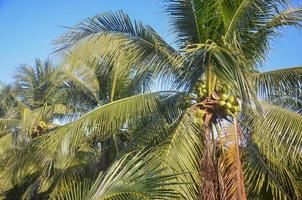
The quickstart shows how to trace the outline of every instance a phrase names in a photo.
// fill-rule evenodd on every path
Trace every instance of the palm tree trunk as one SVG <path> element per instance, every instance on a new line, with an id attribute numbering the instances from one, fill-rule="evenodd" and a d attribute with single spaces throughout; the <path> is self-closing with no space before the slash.
<path id="1" fill-rule="evenodd" d="M 201 172 L 200 174 L 202 182 L 201 187 L 201 191 L 200 200 L 212 200 L 225 199 L 224 195 L 221 193 L 220 188 L 221 184 L 219 178 L 219 164 L 218 159 L 216 154 L 217 152 L 215 139 L 212 135 L 211 127 L 213 122 L 213 113 L 207 110 L 204 120 L 204 149 L 204 154 L 201 160 Z M 244 183 L 244 179 L 241 160 L 240 157 L 240 151 L 239 147 L 238 134 L 240 131 L 235 118 L 234 117 L 234 122 L 235 132 L 234 130 L 235 138 L 234 143 L 236 151 L 235 155 L 235 159 L 237 171 L 236 170 L 237 196 L 236 194 L 238 200 L 246 200 L 246 195 Z"/>
<path id="2" fill-rule="evenodd" d="M 234 125 L 235 131 L 234 129 L 235 137 L 236 154 L 237 172 L 237 195 L 238 199 L 242 200 L 246 200 L 246 195 L 244 183 L 244 178 L 243 173 L 241 160 L 240 155 L 239 145 L 238 138 L 238 132 L 240 132 L 240 130 L 237 124 L 236 118 L 234 117 Z"/>
<path id="3" fill-rule="evenodd" d="M 215 153 L 214 151 L 215 145 L 212 140 L 211 133 L 211 128 L 213 115 L 212 113 L 207 111 L 204 121 L 204 149 L 205 147 L 203 159 L 202 157 L 201 160 L 201 181 L 202 179 L 201 190 L 202 192 L 200 196 L 200 200 L 216 200 L 217 192 L 217 181 L 216 170 L 215 157 L 214 159 Z"/>

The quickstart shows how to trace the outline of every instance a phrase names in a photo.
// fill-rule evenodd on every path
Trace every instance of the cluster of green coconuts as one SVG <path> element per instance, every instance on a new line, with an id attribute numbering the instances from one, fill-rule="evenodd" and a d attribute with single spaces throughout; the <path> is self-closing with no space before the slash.
<path id="1" fill-rule="evenodd" d="M 200 84 L 197 84 L 196 88 L 196 92 L 199 98 L 200 97 L 205 97 L 207 93 L 206 85 L 202 83 L 198 83 Z"/>
<path id="2" fill-rule="evenodd" d="M 218 97 L 214 99 L 214 100 L 218 102 L 214 105 L 216 109 L 225 115 L 235 115 L 240 111 L 240 107 L 236 97 L 227 95 L 227 90 L 228 92 L 231 88 L 232 87 L 225 85 L 221 85 L 223 86 L 216 87 L 215 91 L 218 96 Z M 201 101 L 205 98 L 208 93 L 206 86 L 203 82 L 198 82 L 195 88 L 195 92 L 196 92 L 198 98 L 197 101 Z M 206 112 L 205 110 L 199 109 L 197 110 L 196 110 L 194 115 L 196 119 L 201 119 L 205 116 Z M 192 103 L 189 97 L 185 97 L 184 101 L 181 103 L 184 108 L 186 108 L 192 105 Z M 203 120 L 198 120 L 199 124 Z"/>
<path id="3" fill-rule="evenodd" d="M 47 131 L 48 128 L 46 123 L 43 121 L 39 121 L 38 125 L 36 127 L 32 127 L 31 132 L 30 130 L 30 135 L 33 139 L 34 138 L 41 135 L 42 134 L 46 131 Z"/>
<path id="4" fill-rule="evenodd" d="M 236 115 L 240 110 L 240 108 L 237 99 L 233 96 L 228 96 L 225 92 L 231 89 L 230 86 L 224 85 L 220 87 L 218 87 L 216 91 L 218 95 L 218 99 L 217 106 L 220 110 L 225 112 L 227 114 L 231 114 Z M 195 90 L 197 95 L 199 98 L 203 98 L 207 95 L 207 91 L 205 83 L 199 82 L 196 86 Z M 196 113 L 198 116 L 196 117 L 203 117 L 205 113 L 205 112 L 201 110 Z"/>
<path id="5" fill-rule="evenodd" d="M 201 127 L 203 126 L 204 121 L 203 119 L 206 113 L 206 111 L 204 110 L 199 109 L 195 111 L 194 116 L 195 116 L 194 119 L 194 124 Z"/>
<path id="6" fill-rule="evenodd" d="M 230 114 L 236 115 L 240 110 L 240 108 L 238 102 L 235 98 L 234 96 L 228 96 L 225 94 L 221 94 L 219 97 L 219 99 L 218 104 L 217 104 L 220 109 L 224 110 L 227 114 L 232 113 Z"/>
<path id="7" fill-rule="evenodd" d="M 47 129 L 47 126 L 45 122 L 44 121 L 40 121 L 38 127 L 40 127 L 40 129 L 45 130 Z"/>

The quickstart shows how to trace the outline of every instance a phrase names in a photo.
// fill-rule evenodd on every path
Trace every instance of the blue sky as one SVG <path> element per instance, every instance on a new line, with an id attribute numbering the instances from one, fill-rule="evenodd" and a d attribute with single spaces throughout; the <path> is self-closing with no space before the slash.
<path id="1" fill-rule="evenodd" d="M 35 58 L 46 59 L 52 51 L 53 47 L 49 42 L 65 32 L 65 29 L 59 26 L 73 26 L 79 21 L 98 13 L 110 10 L 123 10 L 133 18 L 141 20 L 146 24 L 151 25 L 164 38 L 171 42 L 171 38 L 168 34 L 168 29 L 167 21 L 163 14 L 158 0 L 63 0 L 0 0 L 0 81 L 11 82 L 13 77 L 14 72 L 17 66 L 24 63 L 30 65 L 34 63 Z M 290 66 L 302 65 L 302 31 L 294 29 L 286 29 L 282 38 L 278 38 L 272 41 L 272 50 L 265 65 L 266 69 L 273 69 Z M 302 5 L 301 1 L 298 5 Z"/>

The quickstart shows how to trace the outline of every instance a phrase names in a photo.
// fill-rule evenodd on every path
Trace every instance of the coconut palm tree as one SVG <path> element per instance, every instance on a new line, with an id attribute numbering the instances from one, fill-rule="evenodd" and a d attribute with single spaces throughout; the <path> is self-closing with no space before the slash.
<path id="1" fill-rule="evenodd" d="M 285 26 L 301 26 L 302 9 L 289 7 L 286 1 L 244 0 L 209 1 L 187 0 L 169 0 L 164 3 L 176 41 L 177 50 L 168 44 L 150 27 L 129 19 L 128 15 L 122 12 L 108 12 L 86 19 L 56 41 L 58 52 L 64 55 L 63 64 L 87 74 L 91 72 L 85 70 L 86 65 L 104 72 L 110 67 L 110 73 L 104 77 L 111 80 L 110 92 L 102 98 L 101 102 L 93 105 L 94 109 L 47 135 L 38 137 L 25 148 L 21 149 L 4 163 L 8 166 L 1 174 L 17 174 L 16 183 L 21 182 L 30 175 L 37 175 L 34 179 L 39 187 L 32 191 L 39 194 L 48 194 L 50 198 L 73 199 L 250 199 L 300 199 L 302 190 L 300 179 L 301 160 L 302 118 L 297 112 L 297 106 L 301 96 L 295 93 L 301 89 L 302 68 L 298 67 L 264 72 L 259 67 L 266 57 L 269 46 L 269 39 L 277 34 L 279 29 Z M 125 129 L 130 138 L 124 146 L 116 151 L 115 160 L 108 169 L 99 169 L 93 163 L 99 158 L 90 147 L 89 143 L 95 134 L 103 141 Z M 119 81 L 126 74 L 131 75 L 141 87 L 155 80 L 165 83 L 166 92 L 149 92 L 142 90 L 136 93 L 128 93 L 124 96 L 118 96 L 117 87 Z M 127 159 L 122 154 L 148 146 L 153 148 L 146 153 L 136 154 Z M 99 92 L 87 91 L 98 98 Z M 86 78 L 87 84 L 96 84 Z"/>
<path id="2" fill-rule="evenodd" d="M 70 111 L 63 101 L 59 102 L 59 100 L 56 96 L 56 84 L 60 83 L 61 80 L 59 71 L 55 69 L 49 61 L 43 62 L 38 59 L 35 66 L 31 67 L 26 65 L 22 65 L 18 68 L 14 85 L 4 85 L 1 89 L 1 110 L 3 110 L 0 120 L 1 134 L 0 142 L 2 147 L 0 153 L 1 159 L 5 160 L 11 156 L 17 149 L 25 147 L 35 138 L 41 135 L 46 134 L 57 128 L 61 124 L 56 124 L 55 119 Z M 1 189 L 14 187 L 11 184 L 12 178 L 7 176 L 9 184 L 6 184 L 4 180 L 0 181 Z M 20 188 L 16 187 L 13 193 L 17 193 Z M 1 163 L 1 167 L 3 167 L 3 163 Z"/>
<path id="3" fill-rule="evenodd" d="M 28 143 L 4 152 L 8 154 L 2 159 L 3 188 L 8 198 L 19 198 L 21 194 L 25 199 L 38 198 L 46 198 L 57 193 L 73 177 L 89 176 L 88 181 L 94 180 L 100 172 L 106 170 L 115 157 L 123 155 L 119 151 L 130 152 L 133 148 L 127 146 L 128 150 L 122 149 L 128 141 L 136 141 L 135 138 L 128 138 L 128 132 L 136 132 L 142 134 L 142 127 L 148 123 L 154 132 L 157 128 L 156 125 L 163 125 L 165 118 L 171 119 L 176 117 L 172 115 L 164 117 L 168 114 L 166 107 L 162 109 L 163 115 L 157 112 L 151 113 L 151 109 L 155 111 L 158 99 L 165 102 L 172 102 L 174 98 L 173 93 L 161 94 L 150 94 L 148 100 L 142 103 L 139 101 L 147 98 L 138 96 L 132 100 L 129 96 L 147 90 L 149 86 L 143 82 L 150 78 L 143 78 L 131 71 L 119 77 L 112 81 L 113 74 L 106 70 L 101 74 L 97 67 L 88 65 L 77 68 L 68 66 L 59 72 L 53 71 L 51 67 L 45 67 L 37 64 L 37 68 L 22 67 L 22 73 L 16 75 L 17 87 L 20 103 L 26 106 L 27 102 L 31 102 L 27 117 L 19 118 L 22 123 L 21 128 L 27 127 L 31 130 L 31 125 L 37 121 L 33 116 L 37 113 L 38 123 L 43 115 L 38 111 L 50 113 L 46 116 L 57 116 L 55 111 L 65 105 L 71 106 L 74 110 L 63 115 L 63 125 L 66 119 L 72 122 L 60 128 L 58 126 L 43 132 Z M 72 123 L 83 123 L 80 118 L 74 121 L 82 113 L 92 114 L 97 111 L 91 109 L 101 109 L 108 115 L 116 109 L 117 114 L 125 112 L 117 124 L 113 120 L 107 125 L 100 124 L 94 127 L 86 124 L 81 137 L 75 138 L 74 129 L 70 129 L 71 138 L 66 135 L 67 125 L 73 127 Z M 111 130 L 111 133 L 103 136 L 99 134 L 103 130 Z M 130 98 L 120 104 L 114 100 Z M 108 82 L 102 78 L 103 82 L 99 82 L 100 76 L 107 77 Z M 109 129 L 113 126 L 120 126 L 121 129 Z M 68 147 L 71 141 L 74 149 Z M 154 188 L 160 189 L 158 183 Z M 102 64 L 103 68 L 110 66 Z M 54 83 L 48 79 L 55 80 Z M 42 95 L 41 99 L 36 97 Z M 128 105 L 132 107 L 123 108 Z M 52 144 L 48 143 L 53 140 Z M 112 85 L 114 82 L 114 90 Z M 43 86 L 43 90 L 39 90 Z M 63 98 L 56 98 L 58 96 Z"/>
<path id="4" fill-rule="evenodd" d="M 65 113 L 66 109 L 63 104 L 64 102 L 59 99 L 56 93 L 58 92 L 56 85 L 62 82 L 60 72 L 53 67 L 49 60 L 43 63 L 41 60 L 37 59 L 34 67 L 22 65 L 18 68 L 15 77 L 15 81 L 14 85 L 4 86 L 1 91 L 3 93 L 2 100 L 2 106 L 6 111 L 2 118 L 5 120 L 13 120 L 17 123 L 13 129 L 18 132 L 31 134 L 34 127 L 40 122 L 45 126 L 43 120 L 45 120 L 51 125 L 55 116 L 57 117 L 61 114 Z"/>
<path id="5" fill-rule="evenodd" d="M 188 121 L 192 118 L 200 118 L 195 125 L 199 127 L 198 136 L 202 139 L 199 144 L 195 141 L 190 144 L 182 145 L 192 147 L 190 154 L 194 159 L 184 163 L 184 159 L 174 159 L 185 154 L 186 149 L 181 151 L 177 149 L 175 157 L 167 153 L 165 163 L 174 172 L 183 171 L 181 167 L 199 175 L 193 178 L 196 185 L 182 190 L 182 195 L 188 199 L 194 199 L 198 196 L 209 199 L 236 197 L 242 199 L 246 198 L 246 189 L 250 197 L 265 198 L 269 196 L 276 198 L 299 198 L 301 188 L 297 176 L 300 163 L 299 152 L 300 146 L 299 125 L 301 118 L 289 102 L 281 101 L 281 106 L 274 106 L 269 104 L 276 100 L 276 95 L 281 97 L 288 96 L 293 97 L 293 94 L 288 94 L 290 90 L 298 90 L 301 86 L 301 67 L 265 72 L 259 71 L 259 65 L 265 58 L 269 45 L 269 38 L 277 34 L 278 28 L 285 26 L 300 26 L 301 14 L 301 9 L 288 7 L 285 1 L 209 1 L 205 2 L 193 1 L 167 1 L 165 7 L 171 20 L 172 29 L 176 36 L 176 46 L 181 50 L 177 51 L 165 43 L 149 26 L 145 27 L 138 22 L 131 23 L 128 16 L 122 12 L 114 13 L 107 13 L 90 18 L 81 23 L 57 41 L 61 45 L 59 50 L 69 49 L 66 61 L 73 65 L 78 65 L 83 62 L 96 62 L 101 61 L 103 57 L 114 57 L 113 64 L 121 70 L 127 71 L 127 66 L 136 66 L 138 72 L 148 71 L 157 75 L 162 79 L 169 78 L 171 87 L 193 94 L 193 104 L 182 115 L 188 115 Z M 276 146 L 268 145 L 268 141 L 275 141 Z M 295 156 L 288 159 L 288 153 Z M 244 188 L 244 179 L 246 185 L 251 187 Z M 181 166 L 178 170 L 174 170 L 176 166 Z M 184 181 L 188 181 L 188 177 L 183 177 Z M 276 151 L 280 159 L 276 159 Z M 239 109 L 243 110 L 238 114 Z M 292 167 L 289 163 L 294 163 Z"/>
<path id="6" fill-rule="evenodd" d="M 80 116 L 101 106 L 123 98 L 150 91 L 150 78 L 148 73 L 144 73 L 142 76 L 135 73 L 134 68 L 122 74 L 118 75 L 113 71 L 113 65 L 104 59 L 102 59 L 102 62 L 95 65 L 88 63 L 80 65 L 82 66 L 68 65 L 64 65 L 62 70 L 64 78 L 64 83 L 60 89 L 60 94 L 66 97 L 66 103 L 77 109 L 76 115 Z M 106 169 L 118 152 L 124 147 L 128 140 L 128 128 L 124 127 L 123 129 L 104 139 L 97 134 L 94 134 L 91 141 L 93 146 L 98 149 L 100 144 L 102 147 L 101 169 Z"/>

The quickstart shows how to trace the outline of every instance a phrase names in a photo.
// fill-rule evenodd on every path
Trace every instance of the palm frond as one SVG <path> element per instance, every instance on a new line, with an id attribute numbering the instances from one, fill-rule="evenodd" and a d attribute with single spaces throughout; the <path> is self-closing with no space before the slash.
<path id="1" fill-rule="evenodd" d="M 262 102 L 261 105 L 264 111 L 263 116 L 259 115 L 252 111 L 245 111 L 244 116 L 244 126 L 250 127 L 252 133 L 253 133 L 252 137 L 259 142 L 265 146 L 269 144 L 264 143 L 270 140 L 269 145 L 276 151 L 277 151 L 280 157 L 283 157 L 292 160 L 292 164 L 296 164 L 295 160 L 299 163 L 300 153 L 300 146 L 302 142 L 301 128 L 302 117 L 297 113 L 286 108 Z"/>
<path id="2" fill-rule="evenodd" d="M 70 180 L 66 182 L 65 182 L 63 187 L 61 190 L 50 196 L 50 199 L 63 200 L 82 200 L 86 199 L 86 195 L 87 196 L 92 183 L 89 182 L 91 181 L 76 181 Z"/>
<path id="3" fill-rule="evenodd" d="M 263 98 L 288 96 L 292 96 L 297 95 L 297 93 L 301 87 L 302 81 L 302 67 L 291 67 L 293 68 L 288 68 L 270 71 L 265 72 L 261 72 L 252 74 L 250 78 L 252 79 L 253 85 L 257 88 L 257 92 L 259 96 Z"/>
<path id="4" fill-rule="evenodd" d="M 279 199 L 289 199 L 292 197 L 300 198 L 301 194 L 299 179 L 298 175 L 301 164 L 300 160 L 301 160 L 301 128 L 302 116 L 287 109 L 263 103 L 262 102 L 263 112 L 264 110 L 263 116 L 254 112 L 249 112 L 243 113 L 245 117 L 241 124 L 245 136 L 247 140 L 247 149 L 244 150 L 246 158 L 245 163 L 245 176 L 249 190 L 253 191 L 254 195 L 269 194 L 274 198 Z"/>
<path id="5" fill-rule="evenodd" d="M 251 31 L 251 29 L 257 29 L 260 27 L 265 25 L 268 20 L 269 22 L 272 16 L 273 16 L 275 11 L 278 6 L 282 7 L 286 5 L 286 0 L 278 0 L 267 2 L 269 1 L 259 0 L 254 1 L 248 0 L 237 0 L 235 1 L 225 1 L 221 3 L 221 10 L 225 26 L 225 32 L 224 39 L 229 42 L 237 37 L 241 37 L 242 32 L 246 32 L 245 28 Z"/>
<path id="6" fill-rule="evenodd" d="M 49 60 L 42 62 L 41 60 L 37 59 L 34 67 L 26 65 L 22 65 L 18 68 L 15 76 L 16 82 L 16 96 L 23 100 L 21 101 L 31 107 L 35 108 L 40 106 L 47 102 L 52 102 L 55 100 L 56 90 L 54 90 L 55 86 L 61 81 L 60 72 L 53 66 Z"/>
<path id="7" fill-rule="evenodd" d="M 251 31 L 243 34 L 244 40 L 242 43 L 241 48 L 244 53 L 246 58 L 248 58 L 257 62 L 262 62 L 264 61 L 270 47 L 269 39 L 282 35 L 282 34 L 279 30 L 284 27 L 290 26 L 299 28 L 301 25 L 302 16 L 301 18 L 301 8 L 288 8 L 282 11 L 278 11 L 262 24 L 255 32 Z M 252 63 L 255 64 L 255 62 Z"/>
<path id="8" fill-rule="evenodd" d="M 67 98 L 67 102 L 74 104 L 75 102 L 80 103 L 87 104 L 91 104 L 92 106 L 96 106 L 99 102 L 99 96 L 98 98 L 99 90 L 99 84 L 96 76 L 94 70 L 88 67 L 84 67 L 83 66 L 75 68 L 76 67 L 71 67 L 65 70 L 64 69 L 65 81 L 65 85 L 66 86 L 61 89 L 67 93 L 68 93 Z"/>
<path id="9" fill-rule="evenodd" d="M 105 199 L 109 197 L 119 199 L 165 199 L 167 198 L 172 199 L 176 199 L 180 196 L 172 189 L 164 188 L 167 186 L 175 184 L 174 179 L 177 175 L 168 175 L 170 174 L 160 175 L 166 170 L 160 164 L 160 160 L 154 159 L 154 155 L 151 154 L 147 155 L 148 151 L 143 153 L 142 151 L 133 155 L 133 157 L 128 161 L 130 155 L 126 155 L 121 159 L 115 162 L 109 169 L 106 174 L 101 174 L 93 185 L 88 195 L 88 199 Z"/>
<path id="10" fill-rule="evenodd" d="M 183 47 L 185 46 L 187 42 L 192 44 L 200 42 L 199 33 L 201 27 L 199 27 L 198 20 L 196 14 L 197 14 L 194 9 L 194 5 L 193 1 L 189 0 L 185 0 L 183 1 L 179 0 L 176 0 L 172 1 L 166 1 L 167 5 L 164 6 L 164 9 L 170 19 L 170 25 L 172 26 L 172 30 L 171 31 L 176 33 L 177 41 L 176 41 L 179 45 Z"/>
<path id="11" fill-rule="evenodd" d="M 294 26 L 301 27 L 302 19 L 302 8 L 289 8 L 279 12 L 273 17 L 271 21 L 266 24 L 265 28 L 269 29 L 270 28 L 278 28 L 284 26 Z"/>
<path id="12" fill-rule="evenodd" d="M 5 154 L 8 149 L 10 148 L 13 143 L 13 137 L 12 133 L 8 134 L 4 135 L 6 136 L 0 137 L 0 157 L 1 159 L 6 156 Z"/>
<path id="13" fill-rule="evenodd" d="M 301 196 L 301 186 L 299 180 L 299 176 L 297 171 L 293 170 L 291 165 L 283 161 L 274 155 L 268 150 L 263 149 L 251 142 L 244 149 L 244 171 L 247 189 L 250 196 L 256 199 L 290 199 L 295 198 L 299 199 Z"/>
<path id="14" fill-rule="evenodd" d="M 202 155 L 203 144 L 202 140 L 201 131 L 193 124 L 192 120 L 192 116 L 188 113 L 184 113 L 182 117 L 170 128 L 170 135 L 158 148 L 156 154 L 161 161 L 163 167 L 167 168 L 168 173 L 172 174 L 176 174 L 183 173 L 176 177 L 178 178 L 175 180 L 180 183 L 188 183 L 184 185 L 182 184 L 171 186 L 174 190 L 180 193 L 183 199 L 197 199 L 200 194 L 202 190 L 199 184 L 201 183 L 200 164 L 200 160 L 203 156 Z"/>
<path id="15" fill-rule="evenodd" d="M 179 105 L 179 101 L 182 101 L 182 97 L 187 93 L 177 93 L 179 94 L 167 96 L 163 101 L 165 102 L 160 108 L 160 113 L 153 113 L 148 117 L 136 126 L 131 128 L 134 129 L 130 135 L 130 140 L 123 151 L 127 152 L 143 148 L 144 147 L 152 148 L 162 143 L 170 136 L 172 127 L 175 126 L 175 122 L 179 120 L 182 115 L 183 111 Z M 174 105 L 175 107 L 171 107 L 168 105 Z"/>
<path id="16" fill-rule="evenodd" d="M 257 100 L 255 92 L 251 85 L 250 81 L 248 79 L 246 74 L 240 64 L 236 61 L 235 57 L 231 53 L 224 49 L 219 47 L 216 47 L 213 52 L 212 55 L 213 58 L 211 62 L 212 62 L 213 67 L 211 69 L 220 81 L 229 85 L 238 93 L 234 95 L 239 96 L 243 101 L 244 104 L 251 104 L 251 102 L 255 102 L 253 103 L 257 105 Z"/>
<path id="17" fill-rule="evenodd" d="M 131 127 L 132 124 L 135 123 L 154 112 L 158 112 L 159 105 L 161 105 L 161 93 L 151 93 L 125 98 L 102 106 L 90 112 L 76 120 L 57 129 L 50 135 L 44 135 L 35 139 L 28 145 L 26 147 L 15 153 L 15 155 L 11 156 L 7 162 L 7 168 L 3 172 L 3 174 L 7 173 L 19 175 L 22 180 L 23 175 L 17 171 L 20 171 L 26 170 L 27 166 L 31 166 L 33 160 L 39 163 L 39 168 L 30 169 L 30 171 L 38 169 L 48 171 L 49 167 L 53 167 L 53 161 L 61 158 L 68 157 L 73 158 L 81 145 L 87 142 L 86 140 L 93 135 L 97 135 L 101 138 L 105 138 L 113 135 L 120 129 L 126 126 Z M 163 92 L 163 97 L 166 95 Z"/>
<path id="18" fill-rule="evenodd" d="M 53 196 L 54 199 L 78 199 L 75 197 L 81 196 L 81 199 L 129 199 L 176 199 L 179 197 L 177 193 L 171 189 L 163 189 L 163 186 L 168 186 L 174 184 L 173 180 L 176 175 L 160 175 L 165 169 L 160 166 L 159 160 L 154 159 L 154 156 L 151 151 L 139 151 L 141 152 L 127 154 L 112 164 L 110 168 L 104 173 L 100 173 L 99 177 L 95 181 L 90 187 L 84 184 L 76 184 L 71 188 L 67 187 L 62 191 Z"/>
<path id="19" fill-rule="evenodd" d="M 40 184 L 38 192 L 42 194 L 46 192 L 50 192 L 50 195 L 54 194 L 61 191 L 70 181 L 77 179 L 83 179 L 86 175 L 92 179 L 95 174 L 94 173 L 96 170 L 92 167 L 95 167 L 96 160 L 95 155 L 91 147 L 87 143 L 83 143 L 72 155 L 67 155 L 63 153 L 58 153 L 58 154 L 52 164 L 54 168 L 52 176 L 45 176 L 45 172 L 41 172 L 40 180 Z"/>
<path id="20" fill-rule="evenodd" d="M 153 29 L 138 22 L 131 21 L 128 16 L 121 11 L 117 12 L 109 12 L 89 18 L 70 30 L 71 31 L 54 42 L 59 45 L 58 50 L 65 50 L 69 51 L 66 57 L 68 61 L 71 65 L 81 65 L 87 63 L 101 63 L 105 57 L 109 62 L 119 66 L 118 67 L 120 72 L 128 71 L 131 66 L 136 66 L 138 73 L 144 73 L 147 71 L 164 74 L 171 72 L 173 66 L 177 66 L 178 62 L 178 58 L 177 52 L 160 38 Z"/>
<path id="21" fill-rule="evenodd" d="M 281 34 L 278 30 L 283 27 L 289 26 L 296 27 L 301 27 L 302 17 L 302 12 L 301 8 L 288 8 L 284 10 L 277 12 L 272 18 L 265 22 L 265 24 L 260 27 L 255 33 L 244 34 L 245 39 L 242 44 L 241 48 L 246 56 L 255 60 L 262 62 L 265 58 L 269 49 L 269 44 L 268 40 L 272 38 Z"/>

